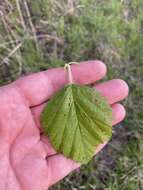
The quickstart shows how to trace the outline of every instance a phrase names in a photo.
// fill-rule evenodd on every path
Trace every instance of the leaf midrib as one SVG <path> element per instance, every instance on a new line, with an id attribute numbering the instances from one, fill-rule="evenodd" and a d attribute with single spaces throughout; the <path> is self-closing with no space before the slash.
<path id="1" fill-rule="evenodd" d="M 87 154 L 88 156 L 88 154 L 85 148 L 83 147 L 86 147 L 86 145 L 83 139 L 84 139 L 82 133 L 81 127 L 80 126 L 77 112 L 75 103 L 76 101 L 75 102 L 76 98 L 74 98 L 73 87 L 75 86 L 73 84 L 69 87 L 71 88 L 71 92 L 73 101 L 74 108 L 76 115 L 77 122 L 80 133 L 80 136 L 84 152 L 85 157 L 86 155 L 86 159 L 88 159 Z"/>

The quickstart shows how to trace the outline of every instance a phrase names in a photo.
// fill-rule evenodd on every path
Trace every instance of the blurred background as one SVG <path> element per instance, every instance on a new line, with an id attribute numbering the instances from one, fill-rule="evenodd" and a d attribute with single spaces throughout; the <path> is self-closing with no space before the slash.
<path id="1" fill-rule="evenodd" d="M 0 0 L 0 85 L 7 84 L 23 75 L 47 69 L 48 68 L 62 66 L 65 62 L 74 61 L 78 61 L 94 59 L 99 59 L 106 63 L 108 69 L 108 73 L 105 79 L 120 78 L 126 80 L 130 87 L 130 96 L 123 103 L 127 110 L 127 117 L 125 121 L 114 128 L 112 140 L 105 149 L 98 154 L 88 165 L 84 166 L 79 170 L 73 173 L 62 181 L 55 185 L 51 190 L 127 190 L 143 190 L 143 0 L 39 0 L 35 1 L 29 0 Z"/>

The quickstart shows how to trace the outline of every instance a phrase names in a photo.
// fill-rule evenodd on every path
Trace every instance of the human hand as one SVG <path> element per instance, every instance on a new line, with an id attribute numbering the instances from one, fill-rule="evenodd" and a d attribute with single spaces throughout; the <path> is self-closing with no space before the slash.
<path id="1" fill-rule="evenodd" d="M 0 87 L 0 190 L 46 190 L 47 188 L 66 176 L 69 173 L 80 166 L 73 161 L 64 157 L 63 155 L 57 154 L 50 144 L 47 137 L 43 136 L 40 131 L 40 115 L 46 102 L 55 92 L 66 84 L 68 80 L 65 72 L 63 68 L 59 68 L 53 69 L 26 76 L 6 86 Z M 122 121 L 125 116 L 125 110 L 123 106 L 117 102 L 125 98 L 128 94 L 128 86 L 124 81 L 117 79 L 112 80 L 98 84 L 95 84 L 95 82 L 102 78 L 106 73 L 106 67 L 102 62 L 96 61 L 88 61 L 78 65 L 72 65 L 72 69 L 73 77 L 76 83 L 85 84 L 89 84 L 94 83 L 94 87 L 95 88 L 102 93 L 110 104 L 113 112 L 113 126 L 121 121 Z M 102 144 L 96 149 L 95 154 L 96 154 L 104 147 L 106 143 Z"/>

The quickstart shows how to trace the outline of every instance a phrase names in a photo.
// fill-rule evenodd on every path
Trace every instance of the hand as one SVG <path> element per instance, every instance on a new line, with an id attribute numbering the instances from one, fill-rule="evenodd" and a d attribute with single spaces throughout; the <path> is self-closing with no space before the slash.
<path id="1" fill-rule="evenodd" d="M 71 160 L 66 158 L 62 155 L 56 153 L 48 141 L 49 140 L 40 133 L 40 115 L 45 103 L 56 91 L 64 86 L 67 82 L 67 78 L 66 73 L 63 68 L 59 68 L 55 69 L 52 69 L 27 76 L 20 79 L 6 86 L 0 87 L 0 190 L 44 190 L 64 177 L 80 165 Z M 104 95 L 107 100 L 111 105 L 113 112 L 113 126 L 121 121 L 122 121 L 125 116 L 125 110 L 123 106 L 117 102 L 125 98 L 128 94 L 128 87 L 126 83 L 118 78 L 113 80 L 94 85 L 94 87 Z M 88 61 L 81 64 L 72 66 L 72 70 L 74 81 L 81 84 L 89 84 L 94 83 L 103 77 L 106 73 L 106 67 L 102 62 L 96 61 Z M 100 145 L 94 153 L 98 153 L 105 145 L 106 143 Z"/>

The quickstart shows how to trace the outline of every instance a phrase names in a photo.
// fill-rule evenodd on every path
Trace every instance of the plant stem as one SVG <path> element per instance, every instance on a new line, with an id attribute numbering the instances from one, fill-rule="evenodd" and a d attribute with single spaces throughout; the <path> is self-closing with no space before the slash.
<path id="1" fill-rule="evenodd" d="M 71 65 L 74 64 L 80 64 L 77 62 L 70 62 L 64 65 L 66 66 L 64 67 L 67 71 L 68 74 L 69 84 L 74 84 L 73 75 L 72 74 Z"/>
<path id="2" fill-rule="evenodd" d="M 69 84 L 73 84 L 74 83 L 73 80 L 72 72 L 71 68 L 71 64 L 67 64 L 67 70 L 68 74 Z"/>
<path id="3" fill-rule="evenodd" d="M 23 15 L 20 4 L 20 1 L 18 0 L 16 0 L 16 3 L 17 9 L 19 13 L 21 21 L 22 27 L 23 25 L 24 33 L 26 31 L 26 27 Z"/>
<path id="4" fill-rule="evenodd" d="M 36 46 L 37 51 L 39 52 L 40 51 L 38 41 L 35 27 L 32 21 L 32 17 L 28 6 L 27 0 L 24 0 L 23 2 L 25 7 L 26 13 L 27 14 L 29 23 L 33 34 Z"/>

